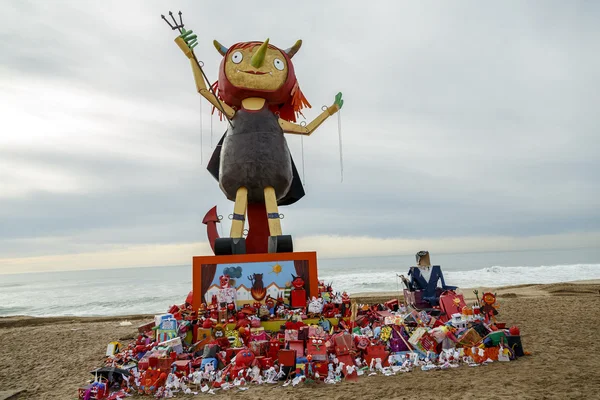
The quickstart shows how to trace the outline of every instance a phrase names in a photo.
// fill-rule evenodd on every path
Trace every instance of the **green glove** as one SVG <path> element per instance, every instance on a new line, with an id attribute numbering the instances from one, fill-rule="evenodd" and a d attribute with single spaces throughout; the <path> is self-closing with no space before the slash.
<path id="1" fill-rule="evenodd" d="M 342 94 L 340 91 L 335 97 L 334 105 L 338 105 L 339 109 L 341 109 L 343 105 L 344 101 L 342 99 Z"/>
<path id="2" fill-rule="evenodd" d="M 192 32 L 194 31 L 190 30 L 185 30 L 185 28 L 182 28 L 182 31 L 180 36 L 186 43 L 190 49 L 191 50 L 198 44 L 197 41 L 197 35 Z"/>

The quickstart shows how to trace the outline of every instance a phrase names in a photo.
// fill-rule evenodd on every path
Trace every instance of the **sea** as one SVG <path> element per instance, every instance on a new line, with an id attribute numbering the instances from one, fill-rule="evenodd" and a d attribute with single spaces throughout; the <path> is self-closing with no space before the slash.
<path id="1" fill-rule="evenodd" d="M 191 265 L 88 270 L 0 275 L 0 316 L 109 316 L 139 314 L 158 314 L 166 312 L 172 304 L 182 304 L 191 288 Z M 431 254 L 431 264 L 441 266 L 446 284 L 461 287 L 496 287 L 510 285 L 567 282 L 577 280 L 600 279 L 600 248 L 489 252 L 452 254 Z M 347 291 L 350 295 L 359 293 L 403 290 L 399 275 L 406 275 L 410 266 L 416 263 L 414 255 L 327 259 L 318 259 L 319 278 L 332 285 L 335 291 Z"/>

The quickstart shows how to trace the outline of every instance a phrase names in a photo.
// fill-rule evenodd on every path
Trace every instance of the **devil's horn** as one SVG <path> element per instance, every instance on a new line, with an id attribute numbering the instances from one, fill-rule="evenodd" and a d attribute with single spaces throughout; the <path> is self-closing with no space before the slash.
<path id="1" fill-rule="evenodd" d="M 300 48 L 302 44 L 302 40 L 297 40 L 295 44 L 291 47 L 285 50 L 285 51 L 290 59 L 297 53 Z"/>
<path id="2" fill-rule="evenodd" d="M 213 43 L 214 46 L 219 53 L 224 57 L 228 50 L 228 48 L 219 43 L 217 40 L 214 40 Z"/>

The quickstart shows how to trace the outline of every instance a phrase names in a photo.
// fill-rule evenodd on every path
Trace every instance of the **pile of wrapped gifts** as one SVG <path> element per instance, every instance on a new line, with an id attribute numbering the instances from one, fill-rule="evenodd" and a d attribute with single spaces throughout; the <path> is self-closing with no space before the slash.
<path id="1" fill-rule="evenodd" d="M 414 275 L 412 282 L 405 282 L 404 302 L 394 299 L 382 304 L 357 304 L 345 293 L 337 293 L 320 281 L 318 298 L 305 299 L 303 307 L 291 307 L 292 302 L 284 297 L 268 298 L 263 303 L 247 304 L 240 308 L 214 300 L 194 311 L 190 292 L 184 304 L 173 306 L 165 313 L 138 327 L 137 339 L 126 345 L 111 341 L 107 349 L 105 365 L 92 372 L 95 377 L 90 384 L 79 389 L 79 399 L 119 399 L 134 393 L 168 399 L 179 393 L 214 393 L 218 390 L 246 390 L 257 384 L 292 386 L 309 381 L 328 384 L 356 380 L 361 376 L 379 374 L 390 376 L 415 370 L 452 369 L 462 365 L 477 366 L 497 362 L 507 362 L 524 355 L 518 327 L 513 326 L 507 329 L 504 323 L 497 322 L 497 307 L 494 293 L 485 293 L 469 306 L 454 287 L 436 287 L 431 296 L 427 295 L 427 283 Z"/>

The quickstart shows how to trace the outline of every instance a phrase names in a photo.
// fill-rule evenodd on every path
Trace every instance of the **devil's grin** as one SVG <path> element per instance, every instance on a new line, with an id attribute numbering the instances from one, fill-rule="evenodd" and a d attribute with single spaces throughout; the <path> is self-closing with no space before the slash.
<path id="1" fill-rule="evenodd" d="M 236 72 L 241 72 L 249 74 L 258 75 L 263 75 L 268 74 L 272 75 L 272 73 L 271 71 L 267 72 L 255 71 L 249 71 L 247 70 L 243 71 L 238 69 Z"/>

